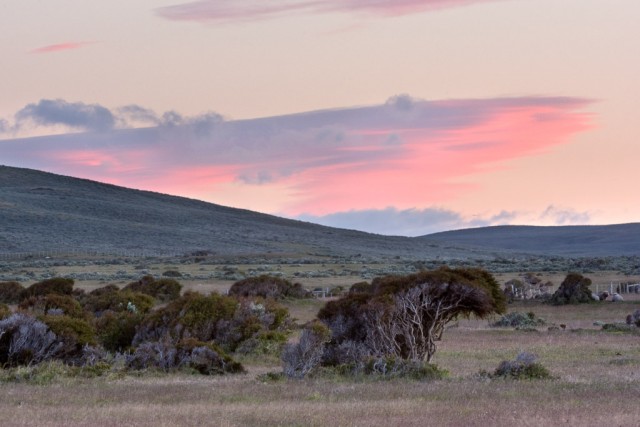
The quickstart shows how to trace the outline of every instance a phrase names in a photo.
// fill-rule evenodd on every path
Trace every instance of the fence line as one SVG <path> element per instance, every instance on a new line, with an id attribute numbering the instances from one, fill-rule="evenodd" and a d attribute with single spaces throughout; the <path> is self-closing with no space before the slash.
<path id="1" fill-rule="evenodd" d="M 595 284 L 595 293 L 599 294 L 604 291 L 608 292 L 610 295 L 614 293 L 626 294 L 631 293 L 640 293 L 640 283 L 619 283 L 615 284 L 611 281 L 610 284 Z"/>

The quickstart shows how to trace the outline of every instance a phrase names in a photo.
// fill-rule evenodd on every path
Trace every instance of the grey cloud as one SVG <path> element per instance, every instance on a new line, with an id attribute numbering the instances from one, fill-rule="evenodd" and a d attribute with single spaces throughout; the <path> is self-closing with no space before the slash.
<path id="1" fill-rule="evenodd" d="M 126 128 L 135 124 L 157 125 L 160 123 L 160 119 L 156 113 L 152 110 L 138 105 L 132 104 L 117 109 L 118 115 Z"/>
<path id="2" fill-rule="evenodd" d="M 585 224 L 590 222 L 590 214 L 587 212 L 581 212 L 571 209 L 559 208 L 550 204 L 540 216 L 540 220 L 545 221 L 551 221 L 557 225 L 566 225 Z"/>
<path id="3" fill-rule="evenodd" d="M 103 132 L 114 128 L 116 121 L 115 117 L 110 110 L 97 104 L 72 103 L 59 99 L 52 100 L 46 99 L 42 99 L 36 104 L 29 104 L 15 114 L 16 120 L 19 127 L 23 126 L 25 122 L 31 122 L 37 125 L 42 126 L 63 125 L 78 129 Z"/>
<path id="4" fill-rule="evenodd" d="M 306 214 L 295 217 L 297 219 L 339 228 L 352 229 L 387 235 L 419 236 L 452 229 L 465 228 L 468 224 L 459 213 L 449 210 L 437 208 L 400 210 L 391 207 L 384 209 L 355 210 L 344 212 L 339 212 L 321 216 L 317 216 Z"/>

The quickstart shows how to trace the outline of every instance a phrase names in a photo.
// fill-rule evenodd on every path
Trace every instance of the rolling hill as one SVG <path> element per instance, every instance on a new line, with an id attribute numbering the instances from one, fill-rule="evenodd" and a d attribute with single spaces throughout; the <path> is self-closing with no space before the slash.
<path id="1" fill-rule="evenodd" d="M 640 255 L 640 223 L 594 226 L 554 226 L 550 227 L 528 226 L 499 226 L 443 232 L 418 237 L 427 241 L 436 241 L 454 245 L 460 245 L 468 247 L 480 247 L 486 250 L 494 250 L 520 252 L 560 256 L 605 256 Z"/>
<path id="2" fill-rule="evenodd" d="M 191 199 L 132 189 L 28 169 L 0 166 L 0 253 L 31 253 L 41 251 L 69 251 L 123 254 L 131 253 L 164 254 L 177 254 L 204 250 L 217 255 L 267 254 L 291 257 L 328 256 L 349 256 L 402 257 L 406 259 L 433 259 L 444 255 L 462 259 L 470 253 L 468 249 L 460 250 L 436 243 L 404 237 L 390 237 L 328 227 L 204 202 Z M 491 253 L 477 256 L 492 257 Z"/>
<path id="3" fill-rule="evenodd" d="M 357 231 L 332 228 L 165 194 L 137 190 L 34 170 L 4 166 L 0 166 L 0 253 L 30 253 L 46 251 L 116 254 L 182 254 L 199 250 L 222 256 L 251 255 L 266 255 L 292 258 L 362 256 L 391 259 L 399 257 L 405 260 L 490 259 L 517 255 L 592 256 L 640 255 L 640 224 L 555 227 L 499 226 L 446 232 L 413 238 L 376 235 Z"/>

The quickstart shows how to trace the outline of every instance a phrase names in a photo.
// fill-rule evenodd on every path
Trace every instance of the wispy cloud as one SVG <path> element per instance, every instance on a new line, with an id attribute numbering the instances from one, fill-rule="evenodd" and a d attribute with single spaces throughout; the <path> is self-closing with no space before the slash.
<path id="1" fill-rule="evenodd" d="M 78 49 L 91 44 L 93 44 L 96 42 L 88 42 L 85 41 L 81 42 L 68 42 L 48 45 L 36 48 L 31 50 L 30 53 L 39 54 L 60 52 L 70 50 Z"/>
<path id="2" fill-rule="evenodd" d="M 259 210 L 267 203 L 270 211 L 293 216 L 306 214 L 318 217 L 337 212 L 377 210 L 391 205 L 407 218 L 417 215 L 412 209 L 441 205 L 474 189 L 472 175 L 500 169 L 505 161 L 537 154 L 570 140 L 571 135 L 589 128 L 590 115 L 582 111 L 591 102 L 586 99 L 561 97 L 530 97 L 463 100 L 425 101 L 402 95 L 376 106 L 334 109 L 250 120 L 226 121 L 217 113 L 209 113 L 194 117 L 184 117 L 175 111 L 159 114 L 138 105 L 111 110 L 99 105 L 44 100 L 27 106 L 16 114 L 18 123 L 34 123 L 40 126 L 63 125 L 88 132 L 82 133 L 0 141 L 3 164 L 36 168 L 133 187 L 192 197 Z"/>
<path id="3" fill-rule="evenodd" d="M 262 20 L 293 13 L 329 13 L 333 12 L 369 14 L 390 17 L 470 5 L 480 3 L 494 2 L 498 0 L 263 0 L 259 1 L 251 0 L 198 0 L 155 9 L 158 15 L 170 20 L 202 22 L 206 23 Z"/>

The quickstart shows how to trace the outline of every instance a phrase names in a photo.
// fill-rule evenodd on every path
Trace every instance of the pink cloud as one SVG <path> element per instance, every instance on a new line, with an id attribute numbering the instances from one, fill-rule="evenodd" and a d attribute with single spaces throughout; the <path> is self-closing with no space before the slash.
<path id="1" fill-rule="evenodd" d="M 162 17 L 172 20 L 203 22 L 225 22 L 259 20 L 271 18 L 279 15 L 296 12 L 305 13 L 328 13 L 332 12 L 373 14 L 380 16 L 396 16 L 470 5 L 478 3 L 494 2 L 499 0 L 263 0 L 258 2 L 250 0 L 200 0 L 159 8 L 155 11 Z"/>
<path id="2" fill-rule="evenodd" d="M 30 53 L 42 54 L 43 53 L 52 53 L 64 51 L 77 49 L 93 43 L 95 42 L 68 42 L 62 43 L 49 45 L 37 48 L 30 51 Z"/>
<path id="3" fill-rule="evenodd" d="M 186 196 L 224 204 L 231 191 L 244 194 L 259 194 L 280 212 L 290 215 L 308 214 L 321 215 L 339 211 L 378 209 L 392 206 L 398 209 L 421 208 L 446 203 L 474 189 L 473 176 L 505 167 L 508 160 L 535 155 L 570 141 L 572 136 L 589 128 L 591 115 L 582 111 L 591 101 L 577 98 L 530 97 L 469 100 L 423 101 L 400 95 L 381 105 L 328 110 L 242 121 L 210 121 L 204 129 L 198 121 L 185 119 L 183 124 L 140 129 L 112 129 L 92 132 L 0 141 L 4 164 L 46 170 L 130 187 Z M 250 196 L 234 205 L 259 210 Z"/>

